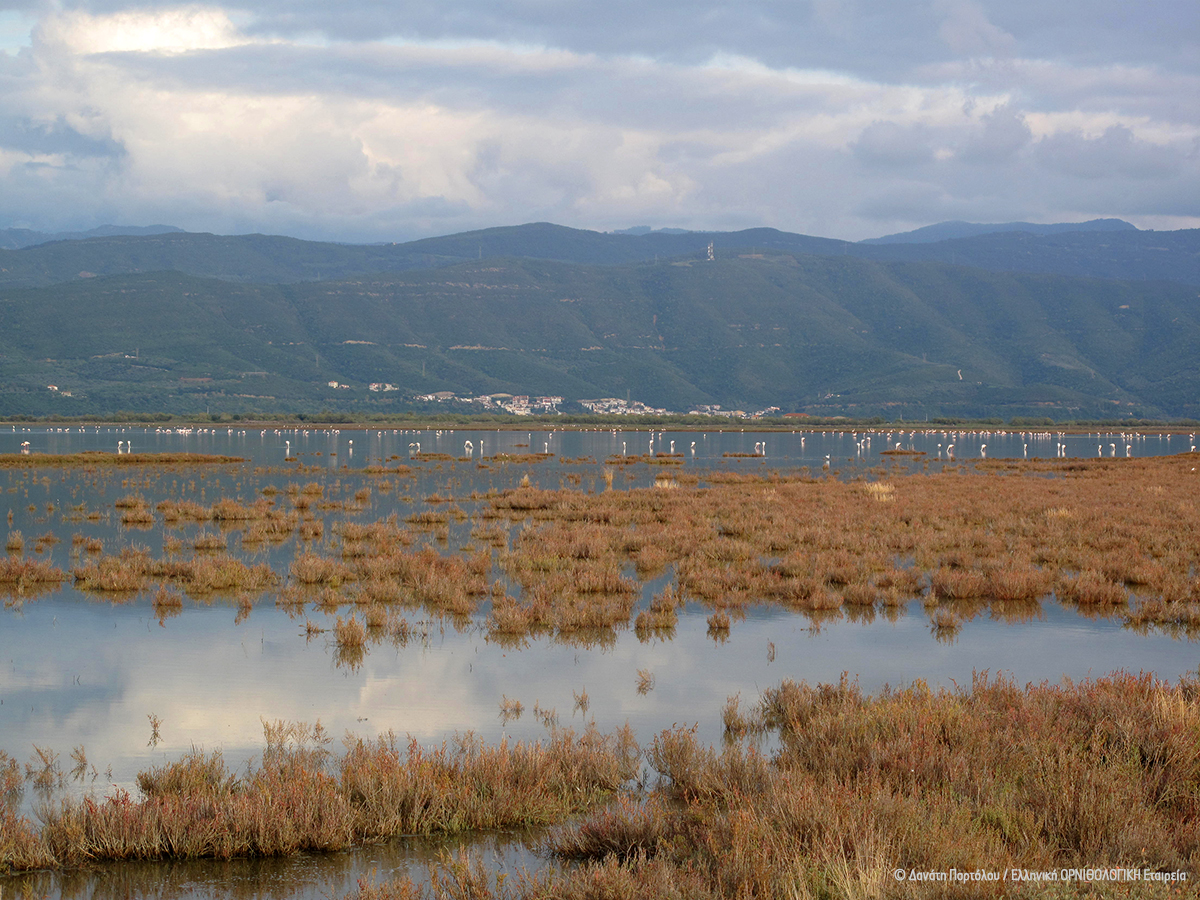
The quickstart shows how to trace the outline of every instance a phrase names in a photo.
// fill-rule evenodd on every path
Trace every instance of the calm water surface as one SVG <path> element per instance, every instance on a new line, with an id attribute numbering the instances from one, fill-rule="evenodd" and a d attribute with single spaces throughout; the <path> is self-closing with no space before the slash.
<path id="1" fill-rule="evenodd" d="M 247 614 L 231 599 L 190 600 L 178 616 L 159 619 L 147 595 L 120 602 L 102 601 L 65 587 L 0 611 L 0 748 L 24 763 L 37 746 L 57 751 L 69 771 L 71 750 L 84 747 L 90 768 L 65 791 L 134 789 L 136 772 L 199 747 L 220 749 L 238 767 L 262 751 L 262 719 L 320 722 L 333 734 L 373 735 L 390 729 L 431 744 L 471 730 L 487 738 L 539 739 L 548 733 L 535 708 L 571 728 L 592 722 L 605 732 L 629 722 L 643 744 L 672 724 L 696 724 L 701 740 L 720 743 L 722 706 L 731 694 L 753 703 L 761 690 L 783 680 L 836 681 L 845 671 L 867 690 L 923 679 L 934 685 L 969 684 L 974 672 L 1006 673 L 1022 682 L 1100 676 L 1114 670 L 1151 671 L 1170 680 L 1198 668 L 1200 645 L 1184 639 L 1125 630 L 1117 618 L 1087 619 L 1050 601 L 1024 621 L 972 618 L 952 640 L 937 640 L 918 602 L 887 615 L 842 613 L 823 621 L 768 608 L 754 609 L 720 642 L 708 635 L 704 607 L 685 609 L 673 639 L 641 641 L 629 629 L 572 641 L 546 636 L 506 645 L 488 639 L 482 618 L 457 622 L 410 614 L 419 633 L 405 644 L 374 643 L 357 667 L 340 661 L 330 635 L 305 636 L 306 611 L 291 616 L 266 593 Z M 1192 435 L 908 432 L 780 433 L 279 430 L 0 429 L 0 453 L 66 453 L 89 449 L 232 454 L 249 459 L 246 465 L 196 472 L 90 474 L 52 470 L 0 472 L 3 512 L 26 537 L 26 552 L 70 569 L 72 533 L 103 540 L 107 552 L 135 542 L 159 551 L 165 533 L 160 522 L 141 532 L 124 529 L 112 504 L 134 491 L 154 502 L 181 494 L 210 504 L 224 495 L 252 501 L 266 485 L 319 478 L 332 494 L 351 495 L 363 481 L 362 466 L 407 462 L 417 451 L 478 459 L 500 453 L 551 452 L 555 459 L 534 465 L 494 465 L 482 471 L 468 461 L 422 461 L 388 493 L 374 490 L 362 520 L 411 514 L 428 494 L 511 486 L 527 474 L 539 485 L 602 488 L 602 465 L 609 456 L 675 452 L 686 470 L 821 470 L 826 462 L 846 478 L 881 466 L 936 471 L 952 448 L 953 457 L 1149 456 L 1191 451 Z M 263 897 L 339 895 L 367 872 L 420 871 L 442 844 L 402 842 L 352 853 L 264 862 L 104 867 L 94 872 L 36 876 L 38 893 L 64 896 Z M 490 835 L 476 846 L 499 868 L 538 864 L 528 835 Z M 293 540 L 244 554 L 284 572 L 297 546 Z M 650 485 L 659 467 L 621 467 L 614 487 Z M 505 696 L 521 700 L 527 710 L 520 719 L 501 720 L 498 706 Z M 469 542 L 470 522 L 452 529 L 446 552 Z M 62 541 L 35 555 L 31 544 L 48 531 Z M 284 461 L 288 454 L 312 470 L 288 477 Z M 653 672 L 654 689 L 639 693 L 637 671 Z M 924 457 L 883 457 L 897 447 L 926 452 Z M 644 603 L 670 575 L 646 585 Z M 31 812 L 39 799 L 31 788 L 23 801 Z M 157 742 L 152 740 L 151 715 L 161 721 Z M 590 700 L 585 714 L 576 703 L 584 691 Z M 10 893 L 26 882 L 7 878 Z M 198 525 L 168 532 L 186 536 Z M 229 550 L 241 553 L 235 531 Z"/>

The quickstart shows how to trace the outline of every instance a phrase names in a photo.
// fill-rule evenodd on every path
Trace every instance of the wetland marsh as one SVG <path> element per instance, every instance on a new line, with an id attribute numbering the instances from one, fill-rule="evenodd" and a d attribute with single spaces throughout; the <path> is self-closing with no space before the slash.
<path id="1" fill-rule="evenodd" d="M 900 865 L 1139 864 L 1195 871 L 1200 729 L 1194 674 L 1200 659 L 1200 484 L 1192 435 L 906 432 L 789 433 L 155 430 L 0 431 L 7 553 L 0 561 L 0 768 L 6 801 L 0 867 L 7 890 L 94 896 L 126 893 L 131 871 L 175 885 L 169 896 L 234 896 L 248 882 L 266 897 L 341 893 L 374 868 L 399 875 L 450 834 L 464 852 L 544 870 L 528 895 L 571 895 L 578 877 L 690 897 L 839 892 Z M 1005 792 L 1029 777 L 1000 745 L 1017 737 L 997 724 L 1001 706 L 1027 725 L 1030 748 L 1066 747 L 1057 782 Z M 1047 807 L 1050 792 L 1118 785 L 1124 813 L 1099 803 L 1096 819 Z M 718 864 L 713 847 L 774 847 L 761 867 Z M 918 819 L 971 836 L 951 859 L 939 839 L 912 837 Z M 461 858 L 445 860 L 440 877 L 479 887 L 493 877 Z M 1119 769 L 1070 754 L 1096 742 L 1123 748 Z M 983 758 L 1004 776 L 986 786 L 959 774 Z M 817 822 L 816 795 L 858 797 Z M 232 859 L 330 850 L 256 868 Z M 1120 706 L 1129 722 L 1106 738 L 1096 723 Z M 168 835 L 196 833 L 195 812 L 216 837 L 190 845 Z M 929 769 L 916 781 L 898 776 L 911 755 Z M 178 880 L 178 858 L 215 861 Z M 813 726 L 827 749 L 843 762 L 821 767 Z M 861 721 L 857 745 L 831 723 Z M 932 755 L 929 730 L 957 735 Z M 563 876 L 547 859 L 588 860 Z M 852 826 L 871 838 L 849 845 L 836 836 Z M 266 826 L 251 801 L 286 815 Z M 575 832 L 528 832 L 571 819 Z M 152 453 L 224 456 L 204 462 Z"/>

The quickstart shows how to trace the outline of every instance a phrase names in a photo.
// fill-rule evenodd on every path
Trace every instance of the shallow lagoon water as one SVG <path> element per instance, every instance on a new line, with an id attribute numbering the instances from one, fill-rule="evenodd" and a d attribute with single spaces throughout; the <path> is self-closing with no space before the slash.
<path id="1" fill-rule="evenodd" d="M 629 722 L 642 743 L 674 724 L 696 725 L 702 741 L 719 744 L 722 705 L 735 693 L 748 703 L 781 680 L 835 681 L 845 672 L 869 691 L 922 679 L 935 686 L 967 685 L 976 671 L 1009 674 L 1020 683 L 1104 675 L 1114 670 L 1151 671 L 1169 680 L 1197 669 L 1200 645 L 1159 633 L 1135 634 L 1113 618 L 1090 619 L 1048 601 L 1039 616 L 1025 621 L 969 620 L 951 640 L 937 640 L 918 602 L 889 617 L 841 615 L 823 622 L 765 607 L 750 610 L 722 642 L 708 636 L 704 607 L 685 609 L 673 639 L 641 641 L 628 629 L 591 642 L 538 637 L 515 644 L 490 641 L 480 620 L 413 619 L 422 633 L 402 645 L 372 643 L 359 667 L 341 665 L 330 634 L 306 637 L 303 621 L 261 596 L 247 617 L 232 600 L 186 601 L 180 615 L 159 620 L 147 595 L 123 603 L 98 600 L 66 587 L 0 612 L 0 748 L 24 762 L 36 745 L 57 751 L 68 770 L 70 750 L 84 746 L 91 769 L 67 791 L 133 789 L 137 770 L 178 757 L 193 747 L 222 748 L 227 760 L 239 765 L 262 750 L 262 719 L 320 722 L 333 734 L 373 735 L 390 729 L 433 744 L 470 729 L 486 739 L 534 740 L 547 734 L 534 709 L 553 710 L 560 726 L 580 728 L 591 720 L 604 732 Z M 158 548 L 165 532 L 159 522 L 146 531 L 125 530 L 112 510 L 115 498 L 137 490 L 153 503 L 197 480 L 209 503 L 226 494 L 252 499 L 264 485 L 286 479 L 278 470 L 288 452 L 310 469 L 290 480 L 345 481 L 342 494 L 353 494 L 361 465 L 409 461 L 410 449 L 462 456 L 470 440 L 474 456 L 552 450 L 557 459 L 530 466 L 423 461 L 387 495 L 374 490 L 365 519 L 418 509 L 427 494 L 509 486 L 525 475 L 550 488 L 577 477 L 584 488 L 595 484 L 607 456 L 647 452 L 650 432 L 515 432 L 213 431 L 176 434 L 144 429 L 0 431 L 0 452 L 17 452 L 25 440 L 36 453 L 115 448 L 118 439 L 137 451 L 187 451 L 244 455 L 252 464 L 204 474 L 121 472 L 103 477 L 11 470 L 0 476 L 5 504 L 28 541 L 48 530 L 63 540 L 39 555 L 67 568 L 72 531 L 98 537 L 112 548 L 132 541 Z M 948 432 L 811 434 L 654 432 L 657 451 L 683 453 L 683 469 L 820 469 L 826 455 L 845 478 L 881 464 L 920 469 L 953 439 L 958 459 L 1003 456 L 1055 457 L 1064 442 L 1075 456 L 1187 453 L 1191 435 L 970 435 Z M 105 867 L 86 876 L 44 876 L 38 890 L 65 896 L 327 896 L 341 893 L 373 868 L 386 872 L 422 865 L 441 844 L 423 843 L 262 863 Z M 500 865 L 538 864 L 522 840 L 490 835 L 479 847 Z M 660 472 L 653 466 L 636 466 L 617 473 L 615 487 L 646 486 Z M 503 696 L 523 701 L 523 717 L 505 721 L 497 714 Z M 887 461 L 878 450 L 897 444 L 929 454 Z M 293 540 L 249 557 L 277 561 L 296 552 Z M 78 505 L 102 512 L 100 519 L 64 519 Z M 453 532 L 444 549 L 456 549 L 468 540 L 469 527 Z M 636 672 L 653 672 L 654 689 L 639 694 Z M 751 453 L 765 441 L 766 457 L 725 457 L 724 453 Z M 151 714 L 161 721 L 158 741 L 152 741 Z M 585 713 L 575 701 L 584 690 L 590 701 Z M 598 465 L 561 463 L 585 457 Z M 28 809 L 38 798 L 26 791 Z"/>
<path id="2" fill-rule="evenodd" d="M 695 431 L 602 429 L 593 431 L 527 430 L 484 431 L 468 429 L 259 429 L 229 427 L 159 429 L 103 426 L 47 427 L 26 428 L 17 425 L 0 428 L 0 453 L 20 453 L 24 444 L 31 453 L 69 453 L 89 450 L 118 451 L 118 444 L 128 452 L 197 452 L 243 456 L 258 465 L 279 464 L 289 452 L 312 463 L 311 454 L 321 453 L 327 468 L 360 467 L 382 459 L 410 456 L 414 451 L 481 457 L 504 453 L 549 453 L 568 458 L 589 456 L 600 462 L 612 455 L 636 455 L 649 452 L 682 454 L 687 461 L 709 466 L 730 460 L 722 454 L 765 452 L 761 463 L 773 467 L 822 466 L 827 456 L 834 465 L 848 463 L 879 464 L 883 450 L 910 449 L 922 452 L 930 459 L 1022 458 L 1155 456 L 1186 452 L 1196 447 L 1195 433 L 1146 433 L 1109 431 L 1089 433 L 1006 430 L 987 432 L 921 427 L 880 431 L 759 432 L 749 431 L 699 432 Z"/>

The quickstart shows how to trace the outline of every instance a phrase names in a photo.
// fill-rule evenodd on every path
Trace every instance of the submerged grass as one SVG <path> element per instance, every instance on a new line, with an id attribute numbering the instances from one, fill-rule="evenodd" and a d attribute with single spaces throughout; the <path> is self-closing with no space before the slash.
<path id="1" fill-rule="evenodd" d="M 965 621 L 985 610 L 1005 617 L 1015 603 L 1027 612 L 1052 597 L 1089 615 L 1123 616 L 1130 627 L 1200 635 L 1200 483 L 1190 476 L 1191 459 L 1185 456 L 1142 459 L 980 462 L 975 474 L 957 470 L 853 482 L 778 473 L 710 472 L 702 480 L 683 471 L 670 489 L 595 490 L 567 477 L 556 490 L 520 478 L 516 487 L 463 493 L 452 479 L 427 494 L 423 507 L 370 522 L 359 517 L 374 494 L 360 482 L 309 481 L 318 471 L 297 472 L 281 486 L 233 485 L 248 501 L 227 496 L 206 502 L 203 469 L 189 487 L 152 507 L 146 497 L 157 488 L 151 475 L 125 478 L 114 504 L 116 518 L 129 529 L 163 526 L 164 561 L 128 544 L 107 557 L 97 537 L 78 536 L 91 558 L 71 561 L 76 587 L 105 596 L 142 591 L 166 580 L 192 594 L 224 589 L 254 591 L 282 581 L 341 591 L 348 602 L 424 606 L 433 614 L 460 617 L 476 614 L 494 584 L 503 584 L 486 623 L 490 634 L 507 639 L 546 633 L 571 642 L 632 627 L 643 641 L 671 636 L 683 603 L 707 605 L 718 641 L 752 604 L 771 604 L 821 621 L 843 616 L 865 621 L 920 598 L 932 606 L 954 602 L 972 609 L 947 611 Z M 237 560 L 290 539 L 294 552 L 262 554 L 272 562 L 250 566 Z M 29 567 L 23 580 L 9 573 L 7 593 L 33 592 L 39 574 Z M 645 606 L 638 601 L 646 581 L 667 577 L 661 595 Z M 455 554 L 447 543 L 453 528 L 470 534 L 474 543 Z M 24 550 L 24 537 L 9 529 L 13 558 Z M 53 549 L 50 532 L 36 540 L 41 552 Z M 198 559 L 180 559 L 192 547 Z"/>
<path id="2" fill-rule="evenodd" d="M 123 468 L 132 467 L 219 465 L 227 465 L 246 462 L 240 457 L 192 453 L 139 453 L 119 454 L 100 451 L 87 451 L 73 454 L 58 454 L 36 453 L 27 455 L 7 454 L 0 455 L 0 469 L 115 467 Z"/>

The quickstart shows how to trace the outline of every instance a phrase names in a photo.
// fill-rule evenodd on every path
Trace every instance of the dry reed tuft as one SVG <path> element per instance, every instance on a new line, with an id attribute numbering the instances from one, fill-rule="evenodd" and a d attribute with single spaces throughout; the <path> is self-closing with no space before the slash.
<path id="1" fill-rule="evenodd" d="M 1059 596 L 1066 600 L 1085 606 L 1103 605 L 1108 606 L 1123 605 L 1128 601 L 1129 591 L 1125 586 L 1111 581 L 1101 572 L 1086 570 L 1073 577 L 1062 577 L 1056 585 Z"/>
<path id="2" fill-rule="evenodd" d="M 607 798 L 636 774 L 638 752 L 628 729 L 604 736 L 590 727 L 581 734 L 559 729 L 545 743 L 485 745 L 471 734 L 428 750 L 412 741 L 402 744 L 390 733 L 373 740 L 347 740 L 345 755 L 334 762 L 322 728 L 264 720 L 265 749 L 261 763 L 239 776 L 228 769 L 220 753 L 195 750 L 174 762 L 139 773 L 140 801 L 121 789 L 102 799 L 65 800 L 46 811 L 40 834 L 0 805 L 0 872 L 107 860 L 219 858 L 290 855 L 297 852 L 338 850 L 361 843 L 414 834 L 447 834 L 478 829 L 513 828 L 556 823 Z M 55 773 L 53 753 L 43 751 L 38 770 Z"/>
<path id="3" fill-rule="evenodd" d="M 726 636 L 730 630 L 731 624 L 730 616 L 723 610 L 717 610 L 707 618 L 708 632 L 710 636 Z"/>
<path id="4" fill-rule="evenodd" d="M 500 715 L 506 724 L 511 719 L 519 719 L 524 711 L 524 707 L 520 700 L 516 699 L 510 699 L 504 694 L 500 703 Z"/>
<path id="5" fill-rule="evenodd" d="M 348 620 L 343 620 L 341 616 L 337 617 L 334 629 L 335 638 L 339 648 L 361 648 L 365 646 L 367 641 L 367 627 L 355 617 L 352 613 Z"/>

